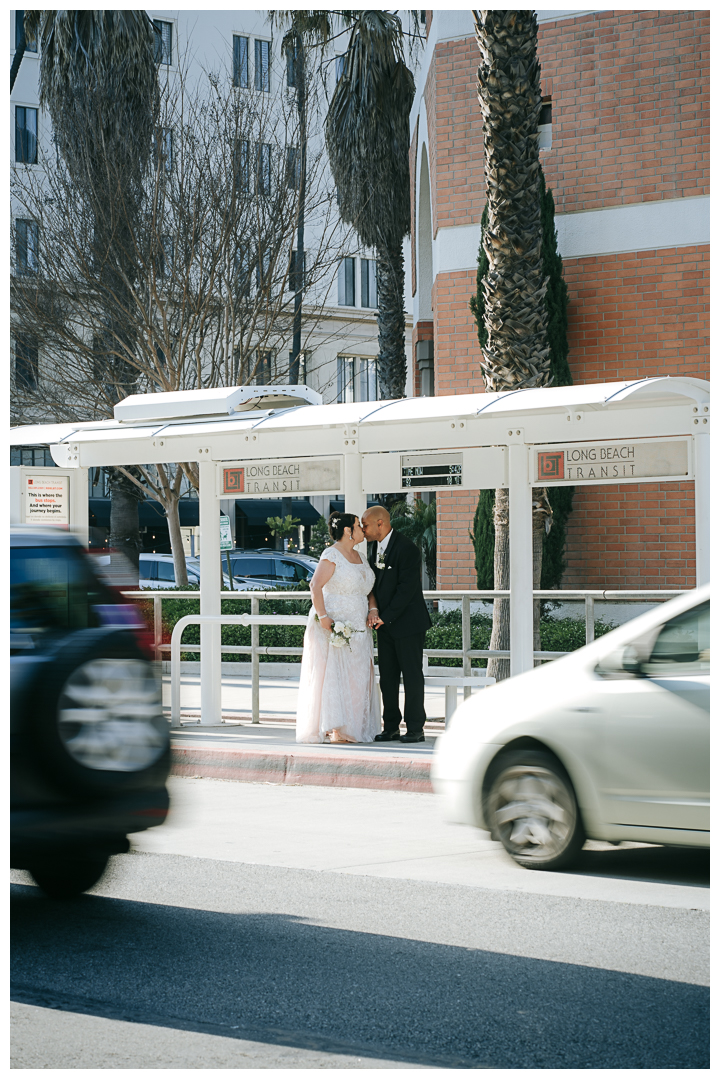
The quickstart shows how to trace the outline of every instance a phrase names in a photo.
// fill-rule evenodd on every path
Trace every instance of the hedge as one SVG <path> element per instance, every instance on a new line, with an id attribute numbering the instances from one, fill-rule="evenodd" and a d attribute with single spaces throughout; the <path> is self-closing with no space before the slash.
<path id="1" fill-rule="evenodd" d="M 545 651 L 573 651 L 585 645 L 585 618 L 557 618 L 548 613 L 540 619 L 541 648 Z M 432 625 L 426 635 L 426 648 L 462 649 L 462 615 L 459 609 L 443 612 L 431 612 Z M 188 614 L 199 614 L 199 600 L 172 598 L 172 590 L 167 590 L 163 597 L 163 643 L 169 643 L 173 628 L 179 619 Z M 304 626 L 260 626 L 259 640 L 260 646 L 283 647 L 303 647 Z M 310 601 L 277 599 L 259 601 L 260 614 L 309 614 Z M 492 627 L 491 614 L 471 614 L 471 648 L 488 649 Z M 222 626 L 222 644 L 250 646 L 250 627 L 235 625 Z M 241 614 L 250 611 L 250 599 L 228 599 L 222 598 L 222 614 Z M 299 663 L 301 658 L 293 655 L 259 655 L 260 663 Z M 200 640 L 200 625 L 189 625 L 182 634 L 183 646 L 197 644 Z M 462 667 L 462 658 L 437 658 L 430 658 L 433 666 Z M 595 636 L 600 637 L 614 628 L 614 624 L 598 618 L 595 622 Z M 249 662 L 249 654 L 223 654 L 223 662 Z M 140 601 L 148 622 L 152 627 L 152 601 Z M 184 656 L 200 657 L 183 647 Z M 485 666 L 486 661 L 476 658 L 472 663 Z"/>

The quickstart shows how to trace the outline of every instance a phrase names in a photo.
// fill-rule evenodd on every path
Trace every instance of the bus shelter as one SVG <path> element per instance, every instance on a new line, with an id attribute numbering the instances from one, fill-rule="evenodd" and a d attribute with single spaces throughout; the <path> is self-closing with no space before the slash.
<path id="1" fill-rule="evenodd" d="M 691 378 L 659 377 L 633 381 L 481 394 L 322 405 L 318 395 L 304 387 L 240 387 L 129 396 L 115 407 L 113 420 L 12 428 L 14 445 L 49 444 L 56 465 L 71 472 L 105 466 L 197 461 L 199 466 L 201 615 L 221 615 L 220 498 L 271 498 L 344 493 L 346 511 L 363 515 L 367 493 L 456 489 L 508 488 L 509 500 L 510 622 L 511 675 L 533 667 L 532 487 L 542 486 L 694 481 L 697 585 L 709 581 L 709 382 Z M 210 624 L 201 628 L 201 723 L 221 723 L 221 679 L 220 625 Z"/>

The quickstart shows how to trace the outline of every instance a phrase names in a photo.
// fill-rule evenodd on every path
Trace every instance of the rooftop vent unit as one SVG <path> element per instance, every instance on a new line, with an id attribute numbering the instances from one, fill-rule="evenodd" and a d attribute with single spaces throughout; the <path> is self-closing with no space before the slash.
<path id="1" fill-rule="evenodd" d="M 114 406 L 114 416 L 116 421 L 131 423 L 169 422 L 175 420 L 185 420 L 229 416 L 240 413 L 291 408 L 306 405 L 322 405 L 322 397 L 315 391 L 305 386 L 284 385 L 256 386 L 246 386 L 131 395 Z"/>

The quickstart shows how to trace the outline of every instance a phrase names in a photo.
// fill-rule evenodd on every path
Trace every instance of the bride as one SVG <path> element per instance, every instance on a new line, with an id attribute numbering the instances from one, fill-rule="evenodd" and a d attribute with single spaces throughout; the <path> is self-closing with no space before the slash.
<path id="1" fill-rule="evenodd" d="M 336 513 L 330 515 L 329 526 L 334 543 L 323 552 L 310 584 L 312 604 L 304 640 L 297 713 L 296 741 L 302 743 L 320 743 L 326 740 L 337 743 L 372 742 L 381 729 L 380 701 L 374 673 L 372 630 L 368 627 L 368 613 L 378 613 L 373 594 L 374 574 L 366 558 L 354 549 L 366 538 L 356 515 Z"/>

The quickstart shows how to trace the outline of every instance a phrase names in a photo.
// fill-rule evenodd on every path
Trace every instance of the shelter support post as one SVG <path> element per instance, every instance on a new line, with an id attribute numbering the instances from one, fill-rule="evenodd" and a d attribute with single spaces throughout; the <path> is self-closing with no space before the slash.
<path id="1" fill-rule="evenodd" d="M 216 469 L 215 463 L 210 461 L 199 461 L 199 516 L 201 541 L 200 550 L 200 614 L 217 616 L 221 614 L 221 564 L 219 514 L 219 505 L 215 489 Z M 201 624 L 201 712 L 200 723 L 204 725 L 218 725 L 222 722 L 221 711 L 221 628 L 219 624 Z"/>
<path id="2" fill-rule="evenodd" d="M 694 436 L 695 450 L 695 518 L 696 540 L 696 587 L 709 582 L 710 578 L 710 439 L 709 432 L 703 432 Z"/>
<path id="3" fill-rule="evenodd" d="M 508 445 L 509 518 L 510 604 L 510 656 L 511 677 L 533 668 L 533 553 L 532 530 L 532 492 L 528 471 L 528 449 L 522 442 Z"/>
<path id="4" fill-rule="evenodd" d="M 366 498 L 363 492 L 362 481 L 362 459 L 360 453 L 344 454 L 344 484 L 345 512 L 354 514 L 361 518 L 366 508 Z M 363 541 L 358 547 L 361 551 L 365 552 L 367 544 Z"/>

